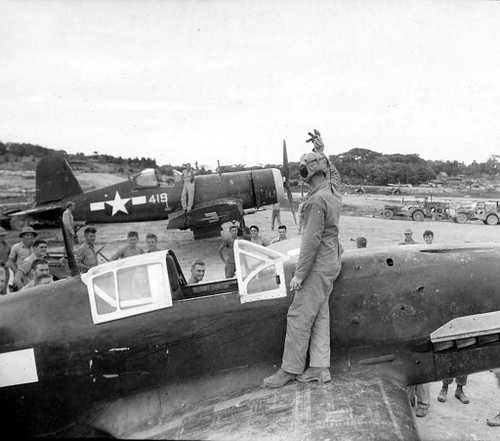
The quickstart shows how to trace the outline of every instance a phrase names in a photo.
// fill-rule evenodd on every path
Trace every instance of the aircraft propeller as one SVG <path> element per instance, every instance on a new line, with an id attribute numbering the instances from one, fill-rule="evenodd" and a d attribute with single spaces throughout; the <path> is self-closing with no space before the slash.
<path id="1" fill-rule="evenodd" d="M 294 202 L 290 186 L 290 170 L 287 153 L 286 142 L 283 138 L 283 165 L 282 169 L 284 178 L 284 188 L 286 189 L 287 195 L 295 225 L 297 225 Z"/>
<path id="2" fill-rule="evenodd" d="M 68 268 L 69 266 L 71 276 L 75 276 L 80 274 L 80 273 L 74 254 L 72 246 L 69 239 L 68 234 L 63 224 L 62 216 L 60 220 L 60 225 L 62 232 L 66 256 L 67 256 Z"/>

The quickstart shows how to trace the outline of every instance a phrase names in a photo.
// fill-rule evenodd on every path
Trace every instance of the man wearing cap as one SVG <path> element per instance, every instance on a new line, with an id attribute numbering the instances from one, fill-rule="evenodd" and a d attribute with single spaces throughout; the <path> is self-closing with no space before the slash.
<path id="1" fill-rule="evenodd" d="M 75 242 L 75 230 L 73 212 L 75 205 L 71 200 L 66 203 L 66 208 L 63 213 L 62 218 L 63 227 L 65 230 L 67 238 L 68 238 L 69 246 L 73 249 Z"/>
<path id="2" fill-rule="evenodd" d="M 19 234 L 21 241 L 13 245 L 10 252 L 8 261 L 7 266 L 12 270 L 14 274 L 17 272 L 18 268 L 27 257 L 31 255 L 33 251 L 32 246 L 36 236 L 37 236 L 37 232 L 31 227 L 24 227 Z"/>
<path id="3" fill-rule="evenodd" d="M 0 266 L 5 266 L 7 263 L 9 256 L 11 248 L 9 244 L 7 243 L 5 239 L 7 234 L 6 230 L 4 228 L 0 227 Z"/>
<path id="4" fill-rule="evenodd" d="M 90 268 L 98 265 L 97 254 L 95 250 L 96 233 L 96 229 L 92 227 L 87 227 L 84 231 L 84 243 L 76 250 L 75 255 L 75 260 L 81 272 L 83 273 L 87 272 Z"/>
<path id="5" fill-rule="evenodd" d="M 412 237 L 412 230 L 410 229 L 406 229 L 404 233 L 404 240 L 398 244 L 401 245 L 406 245 L 417 244 L 417 243 Z"/>
<path id="6" fill-rule="evenodd" d="M 295 292 L 293 300 L 288 310 L 286 335 L 281 368 L 273 375 L 264 379 L 264 385 L 273 388 L 281 387 L 293 380 L 304 382 L 316 381 L 323 383 L 331 381 L 330 366 L 330 340 L 329 299 L 334 283 L 340 272 L 341 266 L 341 248 L 339 242 L 339 218 L 342 199 L 329 180 L 329 165 L 324 156 L 316 152 L 311 152 L 302 156 L 299 166 L 299 171 L 302 177 L 310 186 L 310 190 L 304 202 L 303 211 L 304 227 L 299 256 L 294 275 L 290 283 L 290 289 Z M 305 370 L 308 351 L 309 353 L 309 367 Z"/>
<path id="7" fill-rule="evenodd" d="M 327 177 L 332 185 L 334 186 L 337 191 L 340 191 L 341 184 L 341 178 L 340 174 L 336 168 L 326 155 L 324 151 L 325 147 L 320 134 L 318 130 L 314 129 L 313 134 L 309 133 L 309 135 L 312 137 L 305 142 L 312 142 L 314 147 L 313 146 L 313 151 L 318 153 L 322 155 L 325 159 L 327 163 L 328 167 L 328 173 Z"/>

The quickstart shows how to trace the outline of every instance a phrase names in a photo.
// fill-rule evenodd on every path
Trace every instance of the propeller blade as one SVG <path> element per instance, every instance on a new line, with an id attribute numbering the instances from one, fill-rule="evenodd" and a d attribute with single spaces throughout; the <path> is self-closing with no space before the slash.
<path id="1" fill-rule="evenodd" d="M 290 173 L 288 160 L 286 142 L 284 138 L 283 141 L 283 175 L 286 179 L 286 182 L 288 182 Z"/>
<path id="2" fill-rule="evenodd" d="M 285 178 L 284 183 L 284 187 L 286 190 L 289 203 L 293 218 L 296 225 L 297 225 L 297 221 L 295 212 L 295 208 L 292 194 L 289 183 L 290 175 L 290 170 L 288 160 L 287 152 L 286 143 L 285 139 L 283 139 L 283 165 L 282 169 L 284 178 Z"/>

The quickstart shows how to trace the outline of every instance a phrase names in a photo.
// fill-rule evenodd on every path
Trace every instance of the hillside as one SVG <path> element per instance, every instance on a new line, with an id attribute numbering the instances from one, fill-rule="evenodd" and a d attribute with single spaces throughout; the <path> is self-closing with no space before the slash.
<path id="1" fill-rule="evenodd" d="M 385 154 L 362 148 L 354 148 L 338 155 L 331 155 L 330 159 L 340 172 L 344 184 L 358 186 L 380 186 L 395 185 L 418 186 L 430 188 L 449 188 L 462 192 L 500 192 L 500 156 L 493 155 L 483 163 L 474 162 L 468 165 L 454 160 L 440 161 L 425 160 L 417 154 Z M 149 158 L 125 158 L 93 152 L 90 156 L 82 153 L 70 154 L 63 150 L 55 150 L 37 145 L 21 143 L 0 143 L 0 171 L 23 172 L 34 171 L 39 158 L 53 154 L 64 154 L 75 172 L 88 173 L 116 174 L 125 177 L 147 167 L 157 167 L 156 160 Z M 225 172 L 247 170 L 259 167 L 242 164 L 222 165 L 218 171 Z M 290 183 L 296 187 L 300 181 L 297 162 L 290 162 Z M 181 170 L 183 164 L 161 166 Z M 214 173 L 202 167 L 197 170 L 199 174 Z M 267 164 L 263 167 L 276 167 L 281 168 L 281 164 Z M 30 179 L 29 175 L 21 175 L 21 179 Z M 10 182 L 11 186 L 16 187 L 15 182 Z"/>
<path id="2" fill-rule="evenodd" d="M 64 150 L 56 150 L 36 145 L 24 143 L 4 143 L 0 142 L 0 170 L 21 171 L 34 171 L 36 167 L 37 162 L 43 157 L 55 154 L 60 154 L 65 156 L 72 167 L 75 171 L 105 173 L 117 173 L 125 175 L 134 173 L 145 168 L 156 167 L 157 165 L 155 160 L 150 158 L 125 158 L 102 154 L 95 152 L 91 155 L 87 155 L 83 153 L 69 154 Z"/>

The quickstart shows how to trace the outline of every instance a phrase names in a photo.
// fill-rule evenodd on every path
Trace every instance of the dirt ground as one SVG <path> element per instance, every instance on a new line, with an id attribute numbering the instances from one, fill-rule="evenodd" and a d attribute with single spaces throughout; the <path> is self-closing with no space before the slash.
<path id="1" fill-rule="evenodd" d="M 486 418 L 491 417 L 500 410 L 500 393 L 495 376 L 490 371 L 469 376 L 469 382 L 465 390 L 471 400 L 470 404 L 465 406 L 453 397 L 454 385 L 450 386 L 449 399 L 447 403 L 439 403 L 436 399 L 440 387 L 439 383 L 431 383 L 431 407 L 427 417 L 417 419 L 417 425 L 423 441 L 446 440 L 472 440 L 491 441 L 500 439 L 500 428 L 491 428 L 485 425 Z M 500 241 L 500 226 L 488 226 L 481 224 L 456 224 L 449 222 L 416 222 L 400 220 L 387 220 L 367 214 L 363 216 L 342 216 L 340 230 L 341 241 L 345 249 L 355 248 L 355 242 L 351 240 L 359 236 L 366 236 L 369 247 L 379 247 L 398 243 L 403 237 L 403 231 L 410 227 L 414 233 L 414 239 L 421 243 L 424 230 L 431 229 L 435 234 L 435 243 L 454 244 L 468 242 L 483 242 Z M 166 221 L 159 222 L 98 225 L 98 247 L 105 246 L 102 252 L 108 257 L 120 246 L 126 243 L 126 231 L 135 230 L 139 232 L 142 244 L 148 231 L 158 234 L 160 247 L 173 249 L 177 255 L 186 275 L 189 275 L 189 268 L 192 261 L 197 258 L 205 260 L 207 264 L 206 278 L 212 280 L 224 278 L 223 264 L 216 252 L 221 240 L 217 237 L 194 242 L 191 231 L 166 231 Z M 247 225 L 255 224 L 259 226 L 264 237 L 271 239 L 277 233 L 270 230 L 271 209 L 263 209 L 245 217 Z M 374 201 L 369 198 L 357 196 L 349 196 L 343 201 L 347 204 L 362 207 L 371 207 L 383 204 L 380 200 Z M 297 228 L 289 211 L 282 211 L 282 222 L 288 226 L 289 238 L 298 237 Z M 56 230 L 41 230 L 40 235 L 49 239 L 54 246 L 61 248 L 60 233 Z M 17 233 L 9 232 L 8 241 L 15 242 Z"/>

